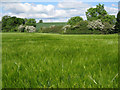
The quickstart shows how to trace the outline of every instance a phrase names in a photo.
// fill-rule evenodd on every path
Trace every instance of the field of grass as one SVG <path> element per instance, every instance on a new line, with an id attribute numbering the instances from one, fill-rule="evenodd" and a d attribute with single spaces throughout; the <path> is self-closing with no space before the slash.
<path id="1" fill-rule="evenodd" d="M 51 22 L 47 23 L 37 23 L 36 26 L 37 31 L 38 30 L 42 27 L 51 27 L 49 26 L 53 25 L 57 26 L 66 25 L 66 22 Z"/>
<path id="2" fill-rule="evenodd" d="M 17 88 L 38 88 L 42 87 L 47 88 L 47 87 L 72 88 L 105 88 L 117 88 L 118 86 L 118 36 L 117 34 L 113 35 L 67 35 L 51 34 L 29 33 L 3 33 L 2 36 L 2 80 L 3 88 L 12 88 L 10 87 Z"/>

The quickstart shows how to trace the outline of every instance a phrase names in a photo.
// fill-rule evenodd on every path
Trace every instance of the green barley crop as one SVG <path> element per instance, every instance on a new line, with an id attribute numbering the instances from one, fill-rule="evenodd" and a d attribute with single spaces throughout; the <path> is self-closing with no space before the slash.
<path id="1" fill-rule="evenodd" d="M 110 88 L 117 88 L 118 86 L 118 36 L 117 34 L 113 35 L 67 35 L 51 34 L 29 33 L 3 33 L 2 36 L 2 87 L 5 88 L 52 88 L 50 87 L 57 88 Z"/>

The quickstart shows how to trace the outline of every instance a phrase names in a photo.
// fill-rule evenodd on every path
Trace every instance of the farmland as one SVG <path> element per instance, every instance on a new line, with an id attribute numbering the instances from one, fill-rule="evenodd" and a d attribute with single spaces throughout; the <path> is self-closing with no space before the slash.
<path id="1" fill-rule="evenodd" d="M 53 25 L 58 26 L 62 26 L 66 25 L 66 22 L 50 22 L 46 23 L 37 23 L 36 26 L 37 31 L 38 30 L 43 27 L 49 27 Z"/>
<path id="2" fill-rule="evenodd" d="M 68 35 L 52 34 L 30 33 L 3 33 L 2 36 L 2 80 L 3 88 L 12 88 L 10 87 L 17 88 L 48 88 L 52 87 L 67 88 L 116 88 L 118 87 L 118 34 L 108 35 Z"/>

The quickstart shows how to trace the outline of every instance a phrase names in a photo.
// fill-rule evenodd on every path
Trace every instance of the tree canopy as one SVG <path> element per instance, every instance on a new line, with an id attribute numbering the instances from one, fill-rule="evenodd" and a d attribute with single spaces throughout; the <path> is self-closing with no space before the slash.
<path id="1" fill-rule="evenodd" d="M 117 19 L 115 20 L 117 20 L 115 28 L 116 32 L 120 32 L 120 10 L 117 15 Z"/>
<path id="2" fill-rule="evenodd" d="M 86 13 L 87 19 L 88 20 L 90 21 L 95 20 L 102 18 L 106 15 L 107 15 L 107 12 L 104 8 L 104 3 L 103 5 L 99 4 L 100 5 L 96 5 L 96 8 L 89 8 Z"/>
<path id="3" fill-rule="evenodd" d="M 115 24 L 116 18 L 115 20 L 115 15 L 109 15 L 105 9 L 104 6 L 104 4 L 99 4 L 98 6 L 97 4 L 95 8 L 89 8 L 86 13 L 87 20 L 91 21 L 94 20 L 101 19 L 103 23 L 104 22 L 109 22 L 111 24 Z"/>
<path id="4" fill-rule="evenodd" d="M 81 21 L 83 21 L 83 18 L 78 16 L 74 17 L 73 17 L 68 20 L 67 24 L 72 25 L 74 25 Z"/>
<path id="5" fill-rule="evenodd" d="M 24 19 L 15 17 L 16 16 L 11 17 L 11 16 L 6 15 L 2 17 L 2 30 L 9 31 L 12 29 L 13 29 L 17 26 L 22 25 L 20 24 L 25 24 L 25 23 Z"/>
<path id="6" fill-rule="evenodd" d="M 32 18 L 28 19 L 27 19 L 25 24 L 29 26 L 32 26 L 36 27 L 36 20 Z"/>
<path id="7" fill-rule="evenodd" d="M 39 23 L 43 23 L 43 20 L 39 20 Z"/>

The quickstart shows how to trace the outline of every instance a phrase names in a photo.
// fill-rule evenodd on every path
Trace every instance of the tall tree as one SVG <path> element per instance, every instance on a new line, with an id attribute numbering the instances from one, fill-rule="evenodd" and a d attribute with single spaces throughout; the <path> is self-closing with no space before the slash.
<path id="1" fill-rule="evenodd" d="M 95 8 L 89 8 L 86 13 L 87 20 L 91 21 L 94 20 L 101 19 L 103 23 L 104 22 L 107 22 L 111 24 L 115 24 L 116 21 L 115 16 L 116 15 L 109 15 L 105 9 L 104 8 L 104 3 L 103 5 L 99 4 L 98 6 L 97 4 Z"/>
<path id="2" fill-rule="evenodd" d="M 25 24 L 29 26 L 33 26 L 36 27 L 36 20 L 31 18 L 29 20 L 28 18 Z"/>
<path id="3" fill-rule="evenodd" d="M 104 16 L 101 20 L 104 22 L 108 22 L 110 24 L 114 24 L 115 26 L 116 20 L 115 15 L 108 15 Z"/>
<path id="4" fill-rule="evenodd" d="M 117 20 L 116 18 L 117 21 L 115 27 L 115 32 L 120 32 L 120 10 L 117 15 Z"/>
<path id="5" fill-rule="evenodd" d="M 87 20 L 91 20 L 89 21 L 100 19 L 107 15 L 107 12 L 104 8 L 104 3 L 103 5 L 99 4 L 100 5 L 96 5 L 96 8 L 89 8 L 86 13 L 87 19 Z"/>
<path id="6" fill-rule="evenodd" d="M 6 31 L 7 31 L 7 32 L 12 30 L 10 29 L 13 29 L 18 26 L 25 23 L 24 19 L 15 17 L 16 16 L 11 17 L 6 15 L 7 16 L 3 16 L 2 19 L 2 30 Z"/>
<path id="7" fill-rule="evenodd" d="M 81 21 L 83 21 L 83 18 L 78 16 L 74 17 L 73 17 L 68 20 L 67 24 L 72 25 L 74 25 Z"/>
<path id="8" fill-rule="evenodd" d="M 39 20 L 39 23 L 43 23 L 43 20 Z"/>
<path id="9" fill-rule="evenodd" d="M 10 17 L 11 16 L 6 15 L 2 17 L 2 30 L 5 30 L 7 25 L 8 24 L 6 24 L 8 20 Z"/>

